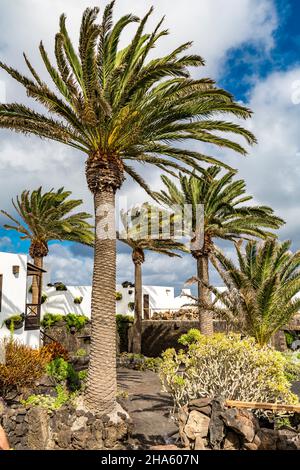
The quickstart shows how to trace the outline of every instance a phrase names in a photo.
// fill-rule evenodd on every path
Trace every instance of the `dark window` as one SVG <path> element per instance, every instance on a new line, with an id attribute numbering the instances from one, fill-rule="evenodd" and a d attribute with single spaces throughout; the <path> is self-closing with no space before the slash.
<path id="1" fill-rule="evenodd" d="M 2 287 L 3 279 L 3 275 L 0 275 L 0 311 L 1 313 L 2 301 Z"/>

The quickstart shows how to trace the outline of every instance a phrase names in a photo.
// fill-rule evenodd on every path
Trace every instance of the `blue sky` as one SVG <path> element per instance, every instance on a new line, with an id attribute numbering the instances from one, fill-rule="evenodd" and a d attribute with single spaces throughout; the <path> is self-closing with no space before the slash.
<path id="1" fill-rule="evenodd" d="M 157 52 L 164 53 L 172 47 L 188 40 L 194 40 L 193 50 L 202 55 L 206 60 L 207 66 L 202 72 L 204 76 L 209 76 L 254 110 L 253 119 L 247 124 L 258 137 L 259 144 L 252 149 L 246 159 L 224 152 L 214 152 L 239 171 L 239 175 L 246 180 L 248 192 L 254 196 L 256 202 L 270 205 L 288 222 L 279 234 L 282 239 L 293 239 L 293 249 L 300 249 L 300 212 L 299 208 L 300 188 L 298 183 L 300 175 L 300 104 L 293 102 L 293 91 L 300 77 L 300 0 L 226 0 L 226 10 L 223 0 L 186 0 L 184 9 L 181 0 L 168 1 L 161 0 L 153 15 L 156 20 L 166 13 L 166 22 L 172 34 Z M 92 210 L 91 197 L 86 188 L 83 173 L 83 160 L 71 150 L 33 138 L 27 138 L 0 131 L 0 194 L 1 208 L 11 211 L 11 199 L 26 188 L 33 189 L 41 185 L 45 188 L 64 186 L 73 191 L 75 197 L 83 197 L 85 210 Z M 2 0 L 0 20 L 0 59 L 18 67 L 23 67 L 21 54 L 24 48 L 38 64 L 37 46 L 42 37 L 50 51 L 53 46 L 51 41 L 57 29 L 58 16 L 62 11 L 67 13 L 72 35 L 76 36 L 81 14 L 84 8 L 91 4 L 105 5 L 106 1 L 68 0 Z M 64 243 L 52 242 L 50 249 L 50 254 L 47 261 L 54 281 L 59 280 L 73 284 L 90 284 L 92 268 L 91 252 L 84 247 Z M 170 260 L 152 254 L 147 256 L 144 268 L 144 279 L 146 284 L 169 285 L 180 289 L 187 278 L 194 274 L 194 262 L 188 255 L 182 260 Z M 27 252 L 29 243 L 20 242 L 18 235 L 0 228 L 0 251 Z M 118 280 L 132 280 L 133 272 L 128 249 L 118 246 Z M 134 0 L 118 1 L 116 17 L 129 11 L 142 15 L 153 2 Z M 4 83 L 8 101 L 27 101 L 22 90 L 0 71 L 0 84 Z M 127 180 L 121 194 L 128 195 L 131 203 L 145 200 L 143 192 Z M 150 183 L 159 190 L 160 186 L 159 174 L 154 170 L 148 176 Z M 226 251 L 231 255 L 233 247 L 225 246 Z M 213 282 L 219 282 L 212 271 Z M 0 217 L 1 226 L 5 219 Z"/>

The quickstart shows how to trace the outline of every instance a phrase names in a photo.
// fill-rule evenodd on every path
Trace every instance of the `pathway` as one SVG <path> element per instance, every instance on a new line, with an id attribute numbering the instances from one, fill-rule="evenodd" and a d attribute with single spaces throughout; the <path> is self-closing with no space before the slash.
<path id="1" fill-rule="evenodd" d="M 168 394 L 161 392 L 161 385 L 157 374 L 151 371 L 147 371 L 143 372 L 124 368 L 118 369 L 118 381 L 119 389 L 127 392 L 128 398 L 122 400 L 122 404 L 127 410 L 132 418 L 134 427 L 132 437 L 132 444 L 136 447 L 146 448 L 154 445 L 163 444 L 172 444 L 176 442 L 178 429 L 173 420 L 170 413 L 172 406 L 172 400 Z"/>

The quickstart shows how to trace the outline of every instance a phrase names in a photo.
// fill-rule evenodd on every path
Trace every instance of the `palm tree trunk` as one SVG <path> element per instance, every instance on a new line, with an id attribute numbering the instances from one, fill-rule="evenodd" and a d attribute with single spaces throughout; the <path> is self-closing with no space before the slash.
<path id="1" fill-rule="evenodd" d="M 133 265 L 135 265 L 135 303 L 134 312 L 135 318 L 134 316 L 133 336 L 132 349 L 133 353 L 137 354 L 141 354 L 142 336 L 142 265 L 139 261 Z"/>
<path id="2" fill-rule="evenodd" d="M 33 276 L 32 283 L 32 304 L 36 304 L 36 305 L 40 304 L 40 296 L 41 292 L 40 289 L 42 289 L 42 273 L 39 278 L 37 275 Z M 34 265 L 42 269 L 43 267 L 43 257 L 38 256 L 34 256 L 33 261 L 34 261 Z"/>
<path id="3" fill-rule="evenodd" d="M 210 303 L 211 299 L 211 295 L 209 289 L 204 285 L 200 282 L 198 282 L 198 294 L 199 304 L 198 308 L 199 314 L 200 330 L 202 334 L 207 335 L 213 335 L 213 319 L 212 312 L 202 307 L 201 304 L 205 304 Z M 209 284 L 209 260 L 208 255 L 202 255 L 197 258 L 197 277 L 201 280 L 207 285 Z"/>
<path id="4" fill-rule="evenodd" d="M 91 319 L 91 337 L 90 358 L 86 394 L 86 404 L 92 410 L 102 413 L 109 413 L 115 408 L 117 391 L 116 368 L 116 304 L 115 299 L 116 277 L 116 250 L 115 227 L 115 191 L 109 188 L 96 191 L 94 195 L 95 219 L 95 229 L 94 268 L 92 290 Z M 105 226 L 109 227 L 110 233 L 104 238 L 103 231 Z"/>

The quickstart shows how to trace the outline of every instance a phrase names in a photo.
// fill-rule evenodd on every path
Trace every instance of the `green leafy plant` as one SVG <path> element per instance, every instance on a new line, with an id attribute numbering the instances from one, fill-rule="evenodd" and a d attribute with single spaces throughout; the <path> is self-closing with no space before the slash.
<path id="1" fill-rule="evenodd" d="M 196 329 L 191 329 L 185 334 L 184 334 L 179 338 L 178 343 L 184 345 L 184 346 L 188 346 L 192 344 L 197 343 L 201 338 L 201 334 L 200 330 Z"/>
<path id="2" fill-rule="evenodd" d="M 116 297 L 116 301 L 118 301 L 122 300 L 123 296 L 121 292 L 116 292 L 115 299 Z"/>
<path id="3" fill-rule="evenodd" d="M 4 322 L 6 326 L 10 331 L 12 334 L 16 328 L 17 329 L 18 329 L 22 327 L 24 322 L 24 316 L 22 315 L 16 314 L 18 315 L 14 315 L 4 320 Z"/>
<path id="4" fill-rule="evenodd" d="M 46 371 L 48 376 L 50 377 L 56 382 L 60 384 L 66 382 L 71 391 L 75 391 L 80 389 L 80 380 L 77 373 L 74 368 L 73 365 L 66 361 L 62 358 L 56 358 L 49 363 L 46 367 Z"/>
<path id="5" fill-rule="evenodd" d="M 81 296 L 79 297 L 74 298 L 74 304 L 79 305 L 82 303 L 83 299 L 83 297 Z"/>
<path id="6" fill-rule="evenodd" d="M 81 348 L 77 350 L 76 353 L 76 357 L 86 357 L 88 354 L 86 350 L 82 348 Z"/>
<path id="7" fill-rule="evenodd" d="M 282 354 L 268 347 L 260 347 L 253 338 L 243 338 L 237 334 L 226 335 L 220 333 L 210 336 L 200 335 L 198 341 L 189 343 L 183 338 L 183 342 L 188 345 L 187 350 L 176 352 L 173 348 L 163 352 L 163 360 L 160 367 L 160 376 L 165 389 L 169 391 L 173 397 L 176 406 L 181 406 L 193 399 L 204 397 L 222 397 L 226 399 L 245 401 L 279 403 L 294 404 L 298 403 L 298 397 L 291 392 L 290 385 L 286 375 L 287 360 Z"/>
<path id="8" fill-rule="evenodd" d="M 75 331 L 80 331 L 89 321 L 88 317 L 85 316 L 85 315 L 70 313 L 63 318 L 67 325 L 68 329 L 72 328 L 73 327 L 77 330 Z"/>
<path id="9" fill-rule="evenodd" d="M 41 322 L 41 325 L 45 328 L 50 328 L 60 322 L 64 320 L 64 316 L 60 314 L 58 314 L 46 313 L 43 318 Z"/>
<path id="10" fill-rule="evenodd" d="M 87 378 L 87 374 L 88 374 L 87 370 L 82 370 L 78 372 L 78 376 L 80 380 L 80 381 L 84 382 Z"/>

